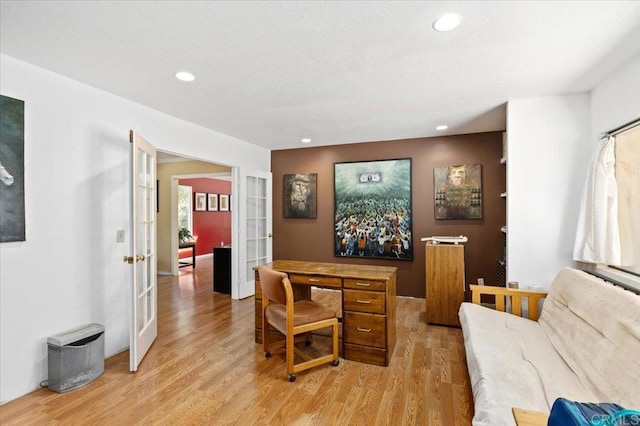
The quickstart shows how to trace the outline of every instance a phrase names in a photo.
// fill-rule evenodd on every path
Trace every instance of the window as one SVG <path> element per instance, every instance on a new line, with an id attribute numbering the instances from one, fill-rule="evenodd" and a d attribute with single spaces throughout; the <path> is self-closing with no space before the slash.
<path id="1" fill-rule="evenodd" d="M 623 266 L 618 268 L 640 276 L 640 227 L 640 122 L 634 126 L 615 135 L 615 174 L 618 187 L 618 215 L 621 251 L 621 262 Z"/>
<path id="2" fill-rule="evenodd" d="M 178 229 L 187 228 L 189 232 L 193 233 L 192 222 L 192 187 L 190 186 L 178 185 Z"/>
<path id="3" fill-rule="evenodd" d="M 585 196 L 580 213 L 574 253 L 574 260 L 586 262 L 585 270 L 606 280 L 631 290 L 640 294 L 640 217 L 640 118 L 610 132 L 604 134 L 601 140 L 598 155 L 593 158 L 584 192 Z"/>

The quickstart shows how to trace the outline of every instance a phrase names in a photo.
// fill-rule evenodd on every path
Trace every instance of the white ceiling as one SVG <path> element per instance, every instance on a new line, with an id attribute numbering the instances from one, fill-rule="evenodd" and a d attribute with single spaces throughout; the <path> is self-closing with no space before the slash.
<path id="1" fill-rule="evenodd" d="M 577 92 L 591 89 L 602 77 L 640 52 L 640 1 L 348 1 L 246 1 L 240 2 L 178 1 L 0 1 L 0 52 L 200 125 L 270 149 L 299 148 L 301 138 L 312 138 L 311 146 L 502 130 L 505 126 L 505 101 L 512 99 Z M 430 27 L 437 16 L 452 11 L 463 15 L 462 25 L 454 32 L 438 33 Z M 197 76 L 193 83 L 178 82 L 172 75 L 179 70 L 189 70 Z M 449 131 L 438 132 L 433 128 L 440 124 L 449 124 Z"/>

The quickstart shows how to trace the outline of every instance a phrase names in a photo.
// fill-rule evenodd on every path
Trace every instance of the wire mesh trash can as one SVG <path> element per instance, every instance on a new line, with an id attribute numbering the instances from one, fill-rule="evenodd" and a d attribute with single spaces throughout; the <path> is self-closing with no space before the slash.
<path id="1" fill-rule="evenodd" d="M 93 323 L 47 338 L 48 349 L 48 388 L 53 391 L 61 393 L 75 389 L 90 383 L 104 373 L 104 325 Z"/>

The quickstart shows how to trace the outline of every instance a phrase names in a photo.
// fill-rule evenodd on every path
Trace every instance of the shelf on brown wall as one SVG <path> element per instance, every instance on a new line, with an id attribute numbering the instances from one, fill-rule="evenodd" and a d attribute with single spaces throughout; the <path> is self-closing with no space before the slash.
<path id="1" fill-rule="evenodd" d="M 498 162 L 502 155 L 502 131 L 463 135 L 364 143 L 271 151 L 271 167 L 273 178 L 273 258 L 354 264 L 372 264 L 398 267 L 397 294 L 406 296 L 425 297 L 425 245 L 419 241 L 421 237 L 436 235 L 465 235 L 470 239 L 465 245 L 465 272 L 467 283 L 475 283 L 478 277 L 483 277 L 488 285 L 497 281 L 496 260 L 503 257 L 504 236 L 499 230 L 506 221 L 505 202 L 498 196 L 505 190 L 506 168 Z M 358 258 L 342 258 L 334 256 L 333 243 L 334 190 L 333 186 L 334 163 L 354 161 L 370 161 L 400 158 L 412 158 L 412 229 L 414 253 L 412 261 Z M 481 164 L 483 185 L 483 220 L 434 220 L 433 167 L 459 164 Z M 293 173 L 317 173 L 317 219 L 283 219 L 282 199 L 283 175 Z"/>

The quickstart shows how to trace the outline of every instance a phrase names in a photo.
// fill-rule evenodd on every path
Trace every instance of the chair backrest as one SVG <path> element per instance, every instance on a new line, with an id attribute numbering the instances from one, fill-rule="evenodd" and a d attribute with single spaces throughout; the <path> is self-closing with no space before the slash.
<path id="1" fill-rule="evenodd" d="M 266 295 L 268 299 L 273 301 L 279 304 L 286 305 L 287 298 L 286 297 L 286 291 L 283 282 L 284 279 L 288 279 L 286 273 L 276 271 L 264 265 L 260 265 L 258 270 L 262 292 Z"/>

